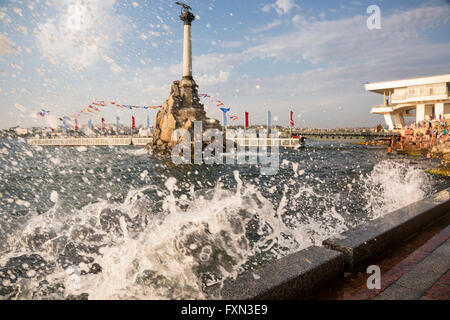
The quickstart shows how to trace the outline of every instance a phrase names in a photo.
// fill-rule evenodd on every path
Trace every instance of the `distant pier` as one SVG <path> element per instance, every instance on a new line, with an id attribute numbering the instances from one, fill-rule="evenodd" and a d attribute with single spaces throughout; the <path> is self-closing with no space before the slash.
<path id="1" fill-rule="evenodd" d="M 139 146 L 144 146 L 151 142 L 153 138 L 145 138 L 123 137 L 60 137 L 56 138 L 32 138 L 27 140 L 30 145 L 45 146 L 65 146 L 69 147 L 74 146 L 126 146 L 130 145 Z"/>
<path id="2" fill-rule="evenodd" d="M 152 142 L 152 138 L 134 137 L 68 137 L 46 138 L 31 138 L 27 140 L 30 145 L 43 146 L 68 146 L 66 147 L 81 146 L 145 146 Z M 252 138 L 248 137 L 244 138 L 229 137 L 228 139 L 234 141 L 237 145 L 249 147 L 266 147 L 277 146 L 285 148 L 296 148 L 300 146 L 300 140 L 297 138 Z"/>
<path id="3" fill-rule="evenodd" d="M 367 130 L 345 129 L 293 129 L 292 134 L 305 137 L 305 138 L 315 140 L 337 141 L 360 142 L 364 141 L 381 140 L 388 140 L 395 136 L 399 135 L 395 132 L 375 132 Z"/>

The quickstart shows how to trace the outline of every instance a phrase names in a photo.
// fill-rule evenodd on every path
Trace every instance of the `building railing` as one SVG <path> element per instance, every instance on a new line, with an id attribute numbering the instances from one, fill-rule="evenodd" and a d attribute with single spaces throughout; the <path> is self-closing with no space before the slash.
<path id="1" fill-rule="evenodd" d="M 32 138 L 27 140 L 30 145 L 57 146 L 124 146 L 133 144 L 134 145 L 145 145 L 151 142 L 153 138 L 137 138 L 125 137 L 119 138 L 115 137 L 91 138 L 85 138 L 68 137 L 64 138 Z"/>
<path id="2" fill-rule="evenodd" d="M 416 98 L 423 97 L 428 97 L 438 95 L 448 95 L 448 87 L 446 83 L 441 83 L 439 84 L 425 85 L 413 86 L 401 89 L 395 89 L 391 96 L 391 101 L 403 101 Z"/>
<path id="3" fill-rule="evenodd" d="M 144 146 L 152 142 L 152 138 L 119 138 L 115 137 L 95 138 L 66 138 L 32 138 L 27 140 L 30 145 L 49 146 L 125 146 L 129 145 L 140 146 Z M 228 139 L 235 142 L 239 145 L 244 145 L 250 147 L 269 147 L 273 146 L 288 147 L 297 147 L 300 143 L 298 138 L 251 138 L 247 137 L 245 138 L 227 137 Z"/>
<path id="4" fill-rule="evenodd" d="M 243 145 L 249 147 L 273 147 L 277 146 L 282 147 L 296 147 L 300 145 L 300 140 L 297 138 L 251 138 L 247 137 L 243 138 L 231 137 L 227 137 L 227 139 L 235 142 L 239 145 Z"/>

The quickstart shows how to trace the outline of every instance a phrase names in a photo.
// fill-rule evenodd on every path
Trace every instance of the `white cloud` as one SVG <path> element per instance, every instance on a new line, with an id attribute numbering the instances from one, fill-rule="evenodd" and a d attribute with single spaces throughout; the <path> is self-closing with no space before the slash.
<path id="1" fill-rule="evenodd" d="M 280 21 L 274 21 L 272 22 L 267 24 L 267 25 L 257 28 L 253 29 L 253 32 L 256 33 L 270 30 L 282 24 L 282 22 Z"/>
<path id="2" fill-rule="evenodd" d="M 308 22 L 305 16 L 301 15 L 296 15 L 292 18 L 292 23 L 293 21 L 294 25 L 301 26 L 307 24 Z"/>
<path id="3" fill-rule="evenodd" d="M 153 31 L 151 30 L 148 32 L 150 36 L 156 37 L 160 37 L 161 36 L 161 32 Z"/>
<path id="4" fill-rule="evenodd" d="M 270 11 L 273 5 L 265 5 L 264 7 L 263 5 L 262 11 L 267 13 L 268 12 Z"/>
<path id="5" fill-rule="evenodd" d="M 150 94 L 169 94 L 169 87 L 168 85 L 164 85 L 158 86 L 150 84 L 151 85 L 147 85 L 142 91 L 145 93 Z"/>
<path id="6" fill-rule="evenodd" d="M 110 63 L 110 68 L 113 73 L 116 74 L 122 73 L 124 71 L 122 67 L 121 67 L 117 64 L 116 63 L 112 63 L 111 65 Z"/>
<path id="7" fill-rule="evenodd" d="M 223 48 L 236 48 L 241 46 L 244 44 L 240 41 L 226 41 L 228 42 L 223 42 L 219 45 Z"/>
<path id="8" fill-rule="evenodd" d="M 219 83 L 223 83 L 228 81 L 230 75 L 230 71 L 219 71 L 218 73 L 214 74 L 215 73 L 203 74 L 198 74 L 200 75 L 196 77 L 198 83 L 202 85 L 203 86 L 209 86 L 216 85 Z"/>
<path id="9" fill-rule="evenodd" d="M 298 115 L 301 109 L 304 113 L 301 121 L 309 121 L 308 125 L 329 126 L 364 125 L 383 121 L 375 116 L 369 116 L 371 102 L 378 103 L 379 97 L 365 92 L 363 85 L 365 81 L 373 81 L 440 73 L 448 67 L 450 43 L 439 34 L 430 42 L 430 28 L 448 23 L 449 8 L 437 5 L 383 14 L 382 30 L 373 31 L 367 30 L 364 12 L 359 16 L 331 21 L 317 21 L 305 14 L 283 18 L 288 24 L 290 19 L 294 24 L 292 30 L 275 36 L 256 37 L 246 43 L 242 40 L 244 46 L 229 54 L 215 53 L 195 56 L 193 63 L 194 76 L 202 91 L 220 97 L 238 113 L 245 109 L 251 112 L 256 121 L 264 121 L 264 113 L 260 112 L 261 107 L 272 108 L 274 114 L 281 115 L 280 121 L 287 123 L 289 108 L 293 108 Z M 182 71 L 181 63 L 167 65 L 169 60 L 159 60 L 153 56 L 152 64 L 141 56 L 135 58 L 152 67 L 140 67 L 124 72 L 114 59 L 111 35 L 117 33 L 97 24 L 94 28 L 102 28 L 102 33 L 108 35 L 106 39 L 101 36 L 95 50 L 90 56 L 94 62 L 106 64 L 111 71 L 122 74 L 113 81 L 78 81 L 56 105 L 64 105 L 68 110 L 81 101 L 89 101 L 94 98 L 109 99 L 132 104 L 159 104 L 167 98 L 171 81 L 181 79 Z M 53 25 L 58 35 L 55 39 L 61 42 L 65 50 L 60 52 L 57 44 L 47 48 L 47 54 L 57 62 L 70 64 L 81 49 L 75 44 L 68 45 L 65 32 L 68 28 L 61 26 L 62 17 L 55 17 L 46 21 Z M 266 59 L 263 64 L 275 66 L 277 61 L 289 62 L 290 70 L 276 71 L 266 76 L 245 75 L 246 70 L 253 73 L 254 64 L 246 65 L 249 61 Z M 134 36 L 147 35 L 150 43 L 155 40 L 150 37 L 164 35 L 166 31 L 160 26 L 159 32 L 141 30 Z M 239 41 L 218 43 L 223 47 L 238 47 Z M 84 34 L 96 35 L 95 30 L 81 28 Z M 300 65 L 294 63 L 302 60 L 318 64 L 314 67 L 307 63 Z M 216 108 L 210 108 L 212 116 L 221 117 L 220 112 L 214 114 Z M 32 105 L 33 102 L 18 100 L 23 106 Z M 106 21 L 110 21 L 112 10 L 104 16 Z M 16 113 L 13 100 L 7 104 Z M 342 106 L 342 114 L 335 114 L 339 106 Z M 38 70 L 45 75 L 47 70 Z M 48 82 L 48 86 L 54 86 L 53 82 Z M 76 51 L 71 55 L 69 48 Z M 312 70 L 305 71 L 305 65 Z M 323 112 L 328 109 L 334 112 Z"/>
<path id="10" fill-rule="evenodd" d="M 16 30 L 19 30 L 21 32 L 25 35 L 29 34 L 28 33 L 28 30 L 26 26 L 17 25 L 16 28 Z"/>
<path id="11" fill-rule="evenodd" d="M 341 63 L 345 62 L 350 63 L 355 60 L 388 59 L 391 55 L 396 55 L 400 52 L 409 57 L 406 51 L 414 52 L 420 49 L 421 52 L 426 52 L 422 46 L 427 44 L 423 37 L 423 31 L 447 23 L 450 15 L 450 6 L 436 6 L 434 7 L 425 7 L 406 11 L 383 18 L 383 29 L 375 31 L 369 30 L 366 26 L 366 16 L 357 16 L 340 20 L 307 22 L 303 19 L 301 29 L 297 31 L 268 38 L 262 44 L 248 49 L 245 53 L 252 57 L 265 58 L 272 58 L 279 60 L 292 61 L 301 57 L 313 63 Z"/>
<path id="12" fill-rule="evenodd" d="M 16 109 L 23 113 L 26 112 L 26 108 L 22 105 L 18 103 L 15 103 L 14 106 Z"/>
<path id="13" fill-rule="evenodd" d="M 13 7 L 13 9 L 14 13 L 15 13 L 20 16 L 22 17 L 23 16 L 22 11 L 22 9 L 21 8 Z"/>
<path id="14" fill-rule="evenodd" d="M 102 56 L 111 49 L 113 42 L 119 40 L 119 37 L 124 27 L 120 17 L 115 16 L 113 7 L 114 0 L 95 1 L 91 0 L 63 0 L 62 8 L 60 8 L 60 15 L 54 18 L 47 19 L 45 23 L 39 24 L 35 33 L 41 53 L 50 61 L 55 64 L 59 63 L 65 66 L 76 69 L 85 68 L 94 65 L 101 60 Z"/>
<path id="15" fill-rule="evenodd" d="M 280 14 L 285 14 L 289 13 L 294 6 L 294 1 L 292 0 L 277 0 L 275 4 L 277 12 Z"/>
<path id="16" fill-rule="evenodd" d="M 0 32 L 0 55 L 14 53 L 15 51 L 11 46 L 12 43 L 6 34 L 1 34 Z"/>
<path id="17" fill-rule="evenodd" d="M 0 7 L 0 22 L 4 23 L 6 24 L 11 22 L 11 19 L 7 13 L 7 8 L 3 7 Z"/>
<path id="18" fill-rule="evenodd" d="M 360 16 L 332 21 L 298 20 L 300 29 L 290 33 L 261 39 L 260 44 L 249 48 L 242 52 L 225 55 L 210 54 L 194 59 L 194 71 L 199 74 L 202 67 L 209 68 L 202 71 L 211 76 L 198 78 L 206 82 L 199 82 L 207 92 L 212 89 L 222 92 L 232 92 L 238 87 L 240 91 L 240 104 L 246 103 L 249 110 L 258 113 L 255 106 L 262 103 L 269 106 L 298 105 L 307 111 L 302 119 L 320 126 L 368 125 L 383 121 L 375 116 L 368 117 L 371 103 L 377 103 L 379 97 L 365 93 L 363 82 L 410 77 L 442 73 L 442 67 L 448 67 L 450 42 L 436 43 L 429 42 L 425 34 L 427 29 L 446 24 L 450 15 L 450 6 L 436 6 L 408 10 L 385 17 L 381 31 L 373 32 L 366 28 L 366 16 Z M 292 64 L 292 73 L 253 79 L 244 75 L 233 77 L 232 72 L 253 59 L 267 59 L 291 62 L 305 59 L 313 63 L 322 63 L 323 66 L 300 72 Z M 346 106 L 337 119 L 324 111 L 328 109 L 333 110 L 342 105 Z M 218 72 L 225 70 L 230 72 L 229 76 L 219 81 Z M 257 85 L 265 89 L 257 91 Z M 317 110 L 321 112 L 321 116 L 317 118 Z"/>
<path id="19" fill-rule="evenodd" d="M 290 33 L 262 39 L 260 44 L 242 51 L 228 54 L 215 53 L 195 56 L 193 61 L 194 77 L 203 90 L 219 90 L 223 92 L 231 92 L 239 88 L 243 94 L 253 94 L 277 97 L 274 102 L 281 96 L 285 97 L 310 95 L 314 98 L 325 92 L 335 97 L 340 96 L 346 90 L 349 94 L 348 99 L 352 99 L 352 92 L 364 91 L 362 85 L 365 81 L 416 75 L 424 70 L 435 71 L 447 61 L 450 50 L 450 43 L 430 44 L 420 34 L 428 24 L 438 25 L 445 23 L 449 8 L 434 7 L 416 9 L 385 17 L 382 32 L 374 33 L 366 28 L 365 16 L 322 22 L 304 20 L 301 29 Z M 255 91 L 256 83 L 244 75 L 237 77 L 232 73 L 251 60 L 268 58 L 283 61 L 295 61 L 299 59 L 305 59 L 313 63 L 324 63 L 328 66 L 298 73 L 294 64 L 290 75 L 272 76 L 261 80 L 260 87 L 268 88 L 258 93 Z M 155 75 L 143 82 L 158 84 L 159 87 L 181 77 L 181 63 L 165 68 L 152 68 L 143 73 Z M 344 97 L 341 104 L 351 104 Z M 413 53 L 419 49 L 427 55 Z M 325 105 L 332 103 L 332 99 L 321 103 Z M 163 97 L 167 92 L 160 92 Z"/>

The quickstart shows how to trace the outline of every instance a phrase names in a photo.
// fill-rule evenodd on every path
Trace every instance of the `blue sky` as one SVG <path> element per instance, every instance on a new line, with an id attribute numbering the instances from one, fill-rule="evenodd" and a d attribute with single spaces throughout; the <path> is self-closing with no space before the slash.
<path id="1" fill-rule="evenodd" d="M 276 124 L 288 125 L 290 109 L 294 111 L 297 127 L 346 127 L 371 126 L 383 122 L 382 117 L 370 114 L 371 105 L 381 103 L 382 97 L 364 91 L 365 81 L 376 81 L 446 73 L 450 73 L 450 1 L 311 1 L 289 0 L 243 1 L 232 0 L 208 1 L 188 1 L 198 18 L 193 24 L 193 72 L 201 93 L 207 93 L 224 102 L 239 119 L 236 123 L 242 124 L 244 111 L 250 112 L 250 123 L 264 123 L 267 110 L 271 110 Z M 183 26 L 179 18 L 180 9 L 172 1 L 154 0 L 140 1 L 42 0 L 38 1 L 0 1 L 0 127 L 54 125 L 58 117 L 75 113 L 96 100 L 113 101 L 124 104 L 141 105 L 160 105 L 167 98 L 171 81 L 181 78 L 182 40 Z M 101 116 L 113 124 L 117 114 L 126 124 L 133 113 L 110 106 L 102 115 L 94 116 L 93 121 L 99 124 Z M 378 5 L 381 10 L 381 30 L 369 30 L 366 25 L 368 5 Z M 205 101 L 208 116 L 222 120 L 221 113 L 213 102 Z M 136 110 L 137 124 L 144 124 L 148 113 L 153 121 L 157 112 Z M 44 118 L 35 115 L 42 108 L 51 110 L 51 116 Z M 86 123 L 89 117 L 85 116 L 79 121 Z"/>

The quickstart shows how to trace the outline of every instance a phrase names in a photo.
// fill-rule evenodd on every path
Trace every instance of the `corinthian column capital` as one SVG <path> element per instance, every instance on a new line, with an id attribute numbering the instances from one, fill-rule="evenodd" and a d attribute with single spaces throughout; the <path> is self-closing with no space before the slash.
<path id="1" fill-rule="evenodd" d="M 187 10 L 185 10 L 185 12 L 184 10 L 180 16 L 180 20 L 181 18 L 182 22 L 183 20 L 185 25 L 191 25 L 191 24 L 195 19 L 195 15 L 191 12 Z"/>

